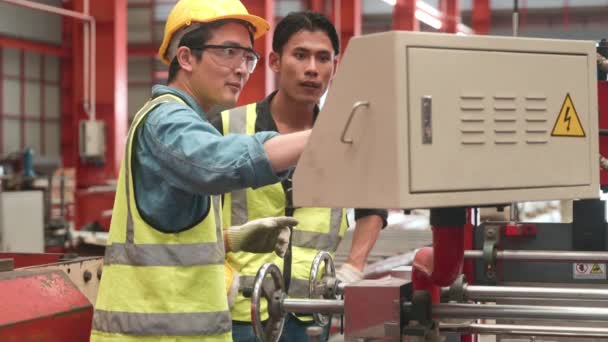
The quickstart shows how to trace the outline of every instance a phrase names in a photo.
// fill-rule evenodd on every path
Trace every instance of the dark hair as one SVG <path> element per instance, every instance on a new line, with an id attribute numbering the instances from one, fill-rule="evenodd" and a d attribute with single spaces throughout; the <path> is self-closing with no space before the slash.
<path id="1" fill-rule="evenodd" d="M 183 46 L 192 47 L 199 47 L 206 44 L 212 37 L 215 30 L 228 23 L 238 23 L 246 26 L 249 32 L 251 42 L 253 45 L 255 29 L 251 24 L 242 20 L 234 19 L 225 19 L 208 23 L 204 23 L 198 28 L 185 34 L 181 39 L 177 47 Z M 172 60 L 169 67 L 168 78 L 167 84 L 172 82 L 181 68 L 177 59 L 177 54 Z M 200 61 L 203 52 L 199 50 L 191 50 L 197 61 Z"/>
<path id="2" fill-rule="evenodd" d="M 274 31 L 272 48 L 274 52 L 281 53 L 283 48 L 291 37 L 295 34 L 303 30 L 312 31 L 310 32 L 320 31 L 325 32 L 331 41 L 335 54 L 338 55 L 340 51 L 340 44 L 338 35 L 334 26 L 327 17 L 320 13 L 308 11 L 302 11 L 300 12 L 291 12 L 277 24 Z"/>

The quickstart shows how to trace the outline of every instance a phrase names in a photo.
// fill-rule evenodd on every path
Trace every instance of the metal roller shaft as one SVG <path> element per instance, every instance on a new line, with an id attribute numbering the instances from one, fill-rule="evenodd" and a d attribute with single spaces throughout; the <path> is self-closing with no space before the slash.
<path id="1" fill-rule="evenodd" d="M 469 334 L 497 334 L 520 335 L 548 336 L 555 337 L 608 337 L 608 328 L 574 327 L 548 326 L 522 325 L 479 324 L 472 324 L 468 325 L 441 323 L 439 328 L 443 332 L 453 332 Z"/>
<path id="2" fill-rule="evenodd" d="M 282 301 L 282 308 L 284 312 L 292 313 L 311 314 L 315 313 L 328 314 L 343 314 L 344 310 L 344 300 L 333 300 L 311 299 L 296 299 L 288 298 Z"/>
<path id="3" fill-rule="evenodd" d="M 608 300 L 608 290 L 600 289 L 570 288 L 553 288 L 531 287 L 501 286 L 477 286 L 467 285 L 464 289 L 464 293 L 466 298 L 474 300 L 489 300 L 501 298 L 538 298 L 561 299 L 594 300 Z"/>
<path id="4" fill-rule="evenodd" d="M 573 320 L 608 321 L 608 309 L 604 308 L 553 306 L 510 305 L 450 304 L 437 304 L 433 305 L 432 310 L 433 316 L 444 318 L 488 319 L 498 319 L 502 318 L 511 319 L 540 319 Z M 407 309 L 410 305 L 409 303 L 403 306 Z"/>
<path id="5" fill-rule="evenodd" d="M 608 252 L 584 252 L 562 251 L 546 251 L 506 250 L 496 252 L 496 258 L 499 260 L 522 261 L 551 262 L 574 262 L 597 263 L 608 263 Z M 469 250 L 465 252 L 465 258 L 472 259 L 483 259 L 483 251 L 477 250 Z"/>

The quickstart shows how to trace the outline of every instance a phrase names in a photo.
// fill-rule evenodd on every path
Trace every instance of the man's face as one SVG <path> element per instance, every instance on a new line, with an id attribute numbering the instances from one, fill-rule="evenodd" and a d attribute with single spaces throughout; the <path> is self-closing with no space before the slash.
<path id="1" fill-rule="evenodd" d="M 204 46 L 214 45 L 227 47 L 225 48 L 207 48 L 202 51 L 202 58 L 192 66 L 191 86 L 194 93 L 205 107 L 216 109 L 224 109 L 234 107 L 237 101 L 241 91 L 249 77 L 246 63 L 243 57 L 243 53 L 248 54 L 242 48 L 252 49 L 250 34 L 244 25 L 236 23 L 227 23 L 214 30 L 211 38 Z M 236 49 L 229 49 L 230 45 Z"/>
<path id="2" fill-rule="evenodd" d="M 270 57 L 270 62 L 272 70 L 279 74 L 279 91 L 284 92 L 291 98 L 298 102 L 312 104 L 318 104 L 321 97 L 325 92 L 333 76 L 337 62 L 331 41 L 325 31 L 314 31 L 302 30 L 292 36 L 284 46 L 280 54 L 273 52 Z"/>

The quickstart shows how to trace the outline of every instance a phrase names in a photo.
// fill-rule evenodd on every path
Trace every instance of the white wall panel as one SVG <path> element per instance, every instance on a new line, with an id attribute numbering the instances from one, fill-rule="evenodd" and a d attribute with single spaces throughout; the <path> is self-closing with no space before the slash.
<path id="1" fill-rule="evenodd" d="M 59 86 L 55 85 L 45 85 L 45 117 L 50 118 L 59 118 L 61 110 L 60 105 L 60 95 Z"/>
<path id="2" fill-rule="evenodd" d="M 20 125 L 18 119 L 12 119 L 4 117 L 3 126 L 3 149 L 4 153 L 12 152 L 20 148 Z"/>
<path id="3" fill-rule="evenodd" d="M 58 57 L 50 56 L 46 55 L 48 56 L 45 56 L 45 80 L 48 81 L 58 82 L 60 79 L 60 68 L 59 59 Z"/>
<path id="4" fill-rule="evenodd" d="M 39 54 L 36 53 L 26 52 L 24 61 L 25 65 L 24 69 L 26 78 L 39 79 L 40 77 L 40 64 L 41 59 Z"/>
<path id="5" fill-rule="evenodd" d="M 2 48 L 2 53 L 3 73 L 6 75 L 15 76 L 19 76 L 20 72 L 20 54 L 19 50 L 8 48 Z"/>
<path id="6" fill-rule="evenodd" d="M 40 117 L 41 107 L 41 91 L 40 86 L 41 86 L 39 82 L 25 82 L 25 114 L 29 117 Z"/>
<path id="7" fill-rule="evenodd" d="M 4 79 L 2 88 L 3 92 L 3 112 L 10 114 L 20 114 L 20 99 L 21 93 L 20 88 L 20 84 L 18 80 L 14 80 Z"/>
<path id="8" fill-rule="evenodd" d="M 0 2 L 0 33 L 10 36 L 19 38 L 35 40 L 55 44 L 61 44 L 61 16 L 47 13 Z M 38 0 L 38 2 L 58 7 L 62 5 L 62 0 Z"/>
<path id="9" fill-rule="evenodd" d="M 133 118 L 137 112 L 144 104 L 149 98 L 151 94 L 151 90 L 150 87 L 144 86 L 132 86 L 129 88 L 128 109 L 129 120 Z"/>
<path id="10" fill-rule="evenodd" d="M 34 149 L 36 155 L 41 155 L 40 132 L 40 122 L 36 121 L 26 121 L 26 146 Z"/>
<path id="11" fill-rule="evenodd" d="M 45 122 L 45 156 L 60 156 L 60 136 L 61 138 L 60 129 L 60 124 L 57 122 Z"/>

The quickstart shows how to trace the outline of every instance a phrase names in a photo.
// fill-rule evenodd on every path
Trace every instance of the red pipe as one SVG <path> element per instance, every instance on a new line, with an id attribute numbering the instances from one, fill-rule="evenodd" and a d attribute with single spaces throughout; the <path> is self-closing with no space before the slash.
<path id="1" fill-rule="evenodd" d="M 440 287 L 451 285 L 462 272 L 464 257 L 464 225 L 466 221 L 466 213 L 464 208 L 450 208 L 448 209 L 437 209 L 431 211 L 431 216 L 433 236 L 433 247 L 425 247 L 420 249 L 416 254 L 413 262 L 412 279 L 413 291 L 424 290 L 428 291 L 431 297 L 432 303 L 439 303 Z M 462 210 L 462 218 L 458 215 Z M 441 217 L 442 214 L 450 217 Z M 432 221 L 441 221 L 436 224 Z M 448 224 L 447 220 L 453 222 Z"/>

